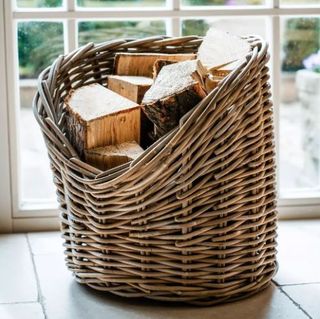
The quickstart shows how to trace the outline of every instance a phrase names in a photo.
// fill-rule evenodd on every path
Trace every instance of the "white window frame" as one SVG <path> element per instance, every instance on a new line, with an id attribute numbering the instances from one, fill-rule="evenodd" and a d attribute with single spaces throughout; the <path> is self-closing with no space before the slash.
<path id="1" fill-rule="evenodd" d="M 271 60 L 271 71 L 273 92 L 275 128 L 276 134 L 276 147 L 278 148 L 279 115 L 278 108 L 280 100 L 280 17 L 287 16 L 320 16 L 320 7 L 312 6 L 279 7 L 279 0 L 271 0 L 262 6 L 220 7 L 182 7 L 179 0 L 167 0 L 166 6 L 157 8 L 118 8 L 98 9 L 76 8 L 76 0 L 65 0 L 63 8 L 29 9 L 15 8 L 15 1 L 5 0 L 1 4 L 0 13 L 0 137 L 0 228 L 0 232 L 24 231 L 54 229 L 58 229 L 58 210 L 40 205 L 28 208 L 19 207 L 19 176 L 18 119 L 19 109 L 18 66 L 16 31 L 16 20 L 31 20 L 62 21 L 64 25 L 64 39 L 66 52 L 74 50 L 77 46 L 77 24 L 79 20 L 122 19 L 163 19 L 167 21 L 167 34 L 173 36 L 181 36 L 181 20 L 185 18 L 205 18 L 246 16 L 255 17 L 266 17 L 268 22 L 268 40 L 270 44 Z M 281 218 L 301 218 L 320 217 L 320 197 L 308 198 L 296 198 L 279 199 L 278 204 Z"/>

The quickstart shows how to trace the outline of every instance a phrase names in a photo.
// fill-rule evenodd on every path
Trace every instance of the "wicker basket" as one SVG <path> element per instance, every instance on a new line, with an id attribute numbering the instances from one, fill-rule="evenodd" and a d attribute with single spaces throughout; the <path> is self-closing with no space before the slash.
<path id="1" fill-rule="evenodd" d="M 38 90 L 34 100 L 34 112 L 43 132 L 51 163 L 61 214 L 61 227 L 65 243 L 66 264 L 74 274 L 77 281 L 99 290 L 107 291 L 124 297 L 144 297 L 161 300 L 186 302 L 203 305 L 214 304 L 242 298 L 261 290 L 269 284 L 277 269 L 276 257 L 275 160 L 273 136 L 272 107 L 267 63 L 269 58 L 266 43 L 256 36 L 244 37 L 252 46 L 252 52 L 244 63 L 226 77 L 218 88 L 181 119 L 180 126 L 163 137 L 148 149 L 136 160 L 128 164 L 103 172 L 81 161 L 65 136 L 65 110 L 62 102 L 70 89 L 96 82 L 104 85 L 107 74 L 112 73 L 114 55 L 118 52 L 143 52 L 184 53 L 195 52 L 202 41 L 200 37 L 191 36 L 177 38 L 155 37 L 138 40 L 118 40 L 97 45 L 89 44 L 69 54 L 60 57 L 40 75 Z"/>

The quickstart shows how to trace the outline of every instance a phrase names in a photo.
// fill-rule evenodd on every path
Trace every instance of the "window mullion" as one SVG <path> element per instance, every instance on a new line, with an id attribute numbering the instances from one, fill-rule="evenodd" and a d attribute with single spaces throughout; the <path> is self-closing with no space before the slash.
<path id="1" fill-rule="evenodd" d="M 280 6 L 280 0 L 272 0 L 272 8 L 279 8 Z"/>
<path id="2" fill-rule="evenodd" d="M 77 48 L 78 41 L 77 40 L 77 23 L 75 19 L 67 19 L 66 23 L 64 25 L 64 39 L 65 53 L 71 52 Z"/>
<path id="3" fill-rule="evenodd" d="M 280 16 L 273 16 L 271 22 L 272 20 L 271 33 L 271 53 L 272 59 L 271 70 L 273 94 L 274 125 L 275 135 L 276 159 L 277 175 L 277 181 L 278 195 L 280 188 L 280 170 L 279 172 L 280 165 L 279 146 L 280 136 L 280 132 L 279 128 L 280 124 L 280 85 L 281 67 L 280 52 L 281 48 L 280 39 Z"/>
<path id="4" fill-rule="evenodd" d="M 65 49 L 65 53 L 70 52 L 76 49 L 78 45 L 77 36 L 77 23 L 75 19 L 73 18 L 68 18 L 64 26 L 64 37 Z M 76 9 L 75 6 L 76 0 L 66 0 L 66 7 L 68 12 L 73 13 L 74 13 Z"/>
<path id="5" fill-rule="evenodd" d="M 7 69 L 6 71 L 5 31 L 4 2 L 0 3 L 0 71 L 0 94 L 1 98 L 0 103 L 0 143 L 0 176 L 1 174 L 0 185 L 0 232 L 12 232 L 12 221 L 11 190 L 10 167 L 9 144 L 8 110 L 7 93 L 8 88 L 6 79 Z"/>

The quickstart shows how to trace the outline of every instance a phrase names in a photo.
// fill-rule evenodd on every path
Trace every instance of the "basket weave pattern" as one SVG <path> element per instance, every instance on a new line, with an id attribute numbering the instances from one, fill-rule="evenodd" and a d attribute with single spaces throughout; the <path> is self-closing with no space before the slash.
<path id="1" fill-rule="evenodd" d="M 203 39 L 191 36 L 178 38 L 155 37 L 139 40 L 119 40 L 98 45 L 89 44 L 65 56 L 60 57 L 40 75 L 38 89 L 34 102 L 34 113 L 42 129 L 49 155 L 61 213 L 61 228 L 65 242 L 66 263 L 78 281 L 97 289 L 128 297 L 144 297 L 161 300 L 178 301 L 207 305 L 242 298 L 260 290 L 269 284 L 277 269 L 276 254 L 275 168 L 272 115 L 272 107 L 267 63 L 269 58 L 266 43 L 256 37 L 247 37 L 253 48 L 252 53 L 245 62 L 224 79 L 220 86 L 212 92 L 191 111 L 182 118 L 178 127 L 160 139 L 134 162 L 103 172 L 81 161 L 66 137 L 65 130 L 65 112 L 63 101 L 69 90 L 91 83 L 105 84 L 107 75 L 112 73 L 114 55 L 118 52 L 139 52 L 186 53 L 195 52 Z"/>

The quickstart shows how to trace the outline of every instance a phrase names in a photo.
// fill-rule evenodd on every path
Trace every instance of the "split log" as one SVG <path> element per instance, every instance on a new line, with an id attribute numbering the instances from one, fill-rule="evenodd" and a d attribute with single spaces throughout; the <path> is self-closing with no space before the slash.
<path id="1" fill-rule="evenodd" d="M 120 165 L 124 164 L 137 158 L 141 155 L 144 151 L 139 144 L 138 145 L 135 141 L 131 141 L 116 145 L 111 145 L 103 147 L 87 150 L 85 152 L 85 158 L 86 162 L 99 169 L 104 170 L 110 169 Z"/>
<path id="2" fill-rule="evenodd" d="M 108 88 L 117 93 L 125 97 L 134 102 L 140 104 L 146 92 L 151 86 L 153 82 L 152 78 L 141 76 L 129 76 L 110 75 L 108 78 Z"/>
<path id="3" fill-rule="evenodd" d="M 139 105 L 98 84 L 92 84 L 71 91 L 65 100 L 67 114 L 66 118 L 67 136 L 72 144 L 78 152 L 79 156 L 83 158 L 85 150 L 107 145 L 113 145 L 134 140 L 140 143 L 140 109 Z"/>
<path id="4" fill-rule="evenodd" d="M 225 76 L 239 65 L 245 58 L 251 50 L 251 47 L 248 42 L 244 40 L 237 36 L 218 30 L 214 28 L 209 29 L 200 46 L 198 52 L 198 58 L 202 63 L 213 75 L 218 76 Z"/>
<path id="5" fill-rule="evenodd" d="M 200 102 L 202 98 L 206 96 L 206 93 L 201 83 L 195 78 L 194 74 L 197 70 L 198 63 L 195 59 L 191 61 L 186 61 L 164 66 L 161 70 L 153 85 L 151 87 L 146 93 L 142 102 L 142 107 L 145 113 L 156 126 L 158 134 L 161 136 L 168 132 L 178 125 L 180 118 Z"/>
<path id="6" fill-rule="evenodd" d="M 203 65 L 200 60 L 197 60 L 197 68 L 195 72 L 193 74 L 193 78 L 198 81 L 206 92 L 208 94 L 215 88 L 219 85 L 220 82 L 224 79 L 225 75 L 221 76 L 214 75 L 210 74 L 209 70 L 205 67 Z"/>
<path id="7" fill-rule="evenodd" d="M 145 93 L 151 86 L 153 82 L 151 78 L 139 76 L 127 76 L 110 75 L 108 78 L 108 88 L 121 95 L 139 104 L 141 104 L 143 98 Z M 141 122 L 140 143 L 143 148 L 147 148 L 154 143 L 155 139 L 153 132 L 154 132 L 154 127 L 153 123 L 149 120 L 143 112 L 141 112 Z"/>
<path id="8" fill-rule="evenodd" d="M 119 53 L 115 55 L 114 70 L 115 75 L 125 75 L 140 76 L 153 77 L 153 66 L 156 61 L 160 59 L 174 61 L 181 61 L 192 60 L 196 58 L 196 54 L 169 54 L 147 53 Z"/>
<path id="9" fill-rule="evenodd" d="M 153 78 L 155 79 L 158 75 L 160 71 L 164 66 L 169 65 L 175 63 L 179 62 L 178 61 L 174 61 L 168 60 L 160 59 L 156 61 L 155 62 L 153 66 Z"/>

